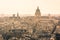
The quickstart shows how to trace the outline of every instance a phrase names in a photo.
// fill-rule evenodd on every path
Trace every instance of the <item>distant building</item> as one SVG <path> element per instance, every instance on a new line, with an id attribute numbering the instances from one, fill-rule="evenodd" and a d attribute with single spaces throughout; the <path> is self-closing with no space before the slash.
<path id="1" fill-rule="evenodd" d="M 13 14 L 13 17 L 15 17 L 15 14 Z"/>
<path id="2" fill-rule="evenodd" d="M 13 14 L 13 18 L 20 18 L 19 13 L 17 11 L 17 15 Z"/>
<path id="3" fill-rule="evenodd" d="M 17 18 L 20 18 L 18 11 L 17 13 Z"/>
<path id="4" fill-rule="evenodd" d="M 54 25 L 52 24 L 56 22 L 56 19 L 51 17 L 50 14 L 47 16 L 41 16 L 41 13 L 39 7 L 37 7 L 35 14 L 35 16 L 31 16 L 23 17 L 20 18 L 19 13 L 17 13 L 17 17 L 14 13 L 12 17 L 4 18 L 3 22 L 2 23 L 4 24 L 4 21 L 6 25 L 2 25 L 2 26 L 7 27 L 6 29 L 10 30 L 12 27 L 12 29 L 15 27 L 15 28 L 20 29 L 18 28 L 22 29 L 25 29 L 32 33 L 34 29 L 34 31 L 35 33 L 35 30 L 39 30 L 40 32 L 41 28 L 43 30 L 50 30 L 54 27 L 51 27 Z M 14 25 L 16 25 L 14 27 L 13 26 Z M 10 29 L 8 29 L 9 27 Z M 1 24 L 1 21 L 0 23 Z M 13 23 L 14 23 L 14 24 L 13 24 Z"/>
<path id="5" fill-rule="evenodd" d="M 37 7 L 35 14 L 35 16 L 39 16 L 40 18 L 41 14 L 39 7 Z"/>

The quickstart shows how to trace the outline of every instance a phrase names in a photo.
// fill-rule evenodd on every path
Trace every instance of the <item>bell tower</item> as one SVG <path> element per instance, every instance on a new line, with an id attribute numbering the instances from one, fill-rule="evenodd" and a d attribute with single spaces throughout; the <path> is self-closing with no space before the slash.
<path id="1" fill-rule="evenodd" d="M 19 17 L 19 13 L 17 11 L 17 17 Z"/>
<path id="2" fill-rule="evenodd" d="M 17 18 L 20 18 L 18 11 L 17 13 Z"/>
<path id="3" fill-rule="evenodd" d="M 38 6 L 35 13 L 35 17 L 36 16 L 40 17 L 41 15 L 41 13 L 39 8 Z"/>

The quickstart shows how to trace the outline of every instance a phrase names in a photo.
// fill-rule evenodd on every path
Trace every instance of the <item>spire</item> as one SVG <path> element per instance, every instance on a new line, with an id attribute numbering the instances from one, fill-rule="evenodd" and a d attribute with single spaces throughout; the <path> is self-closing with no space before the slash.
<path id="1" fill-rule="evenodd" d="M 38 6 L 36 10 L 36 11 L 40 11 L 39 6 Z"/>
<path id="2" fill-rule="evenodd" d="M 18 11 L 17 13 L 17 18 L 20 18 Z"/>
<path id="3" fill-rule="evenodd" d="M 17 17 L 19 17 L 19 13 L 17 11 Z"/>
<path id="4" fill-rule="evenodd" d="M 39 9 L 39 6 L 36 7 Z"/>
<path id="5" fill-rule="evenodd" d="M 41 15 L 40 11 L 39 6 L 38 6 L 35 13 L 35 16 L 41 16 Z"/>

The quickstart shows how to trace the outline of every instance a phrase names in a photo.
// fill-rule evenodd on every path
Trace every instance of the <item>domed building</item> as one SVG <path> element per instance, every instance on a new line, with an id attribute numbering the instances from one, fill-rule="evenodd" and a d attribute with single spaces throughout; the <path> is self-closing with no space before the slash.
<path id="1" fill-rule="evenodd" d="M 37 7 L 36 11 L 35 11 L 35 16 L 26 16 L 26 17 L 20 17 L 19 14 L 17 13 L 17 16 L 16 17 L 14 13 L 12 17 L 4 17 L 4 20 L 2 20 L 3 21 L 2 24 L 4 24 L 4 21 L 6 25 L 5 26 L 3 25 L 4 27 L 6 26 L 7 27 L 6 29 L 10 30 L 10 29 L 16 28 L 16 29 L 19 29 L 20 28 L 20 29 L 25 29 L 31 32 L 32 34 L 33 30 L 41 31 L 40 30 L 48 30 L 48 29 L 51 30 L 53 28 L 53 25 L 58 22 L 56 22 L 56 19 L 51 17 L 50 15 L 49 16 L 41 16 L 42 13 L 41 12 L 40 10 L 39 7 Z M 13 25 L 15 25 L 15 27 Z M 7 28 L 10 28 L 10 29 Z M 0 26 L 2 26 L 0 25 Z M 1 20 L 1 19 L 0 19 Z M 1 23 L 1 22 L 0 23 Z M 35 32 L 35 31 L 34 32 Z"/>
<path id="2" fill-rule="evenodd" d="M 39 7 L 37 7 L 35 14 L 35 16 L 41 16 L 41 13 Z"/>
<path id="3" fill-rule="evenodd" d="M 51 28 L 52 30 L 54 26 L 53 25 L 57 23 L 55 18 L 50 17 L 50 15 L 48 16 L 41 16 L 41 13 L 39 7 L 37 7 L 35 14 L 35 16 L 29 16 L 21 18 L 21 20 L 22 18 L 24 22 L 28 24 L 29 24 L 26 28 L 28 29 L 26 30 L 32 31 L 30 30 L 35 30 L 39 31 L 42 30 L 46 31 L 47 30 L 51 31 Z M 26 24 L 25 26 L 22 28 L 25 28 Z M 21 21 L 21 23 L 22 23 L 22 22 Z M 24 23 L 23 22 L 23 24 L 24 24 Z"/>

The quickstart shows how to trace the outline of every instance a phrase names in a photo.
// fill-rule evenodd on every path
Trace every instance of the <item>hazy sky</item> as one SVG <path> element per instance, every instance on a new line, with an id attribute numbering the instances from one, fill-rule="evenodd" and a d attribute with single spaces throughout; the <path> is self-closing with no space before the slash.
<path id="1" fill-rule="evenodd" d="M 38 5 L 40 9 L 40 10 L 43 16 L 43 14 L 48 14 L 50 14 L 48 13 L 56 15 L 57 13 L 57 15 L 60 14 L 60 0 L 0 0 L 0 13 L 1 15 L 5 14 L 9 14 L 7 15 L 12 14 L 16 14 L 17 12 L 21 15 L 19 16 L 26 15 L 34 15 L 35 11 Z"/>

